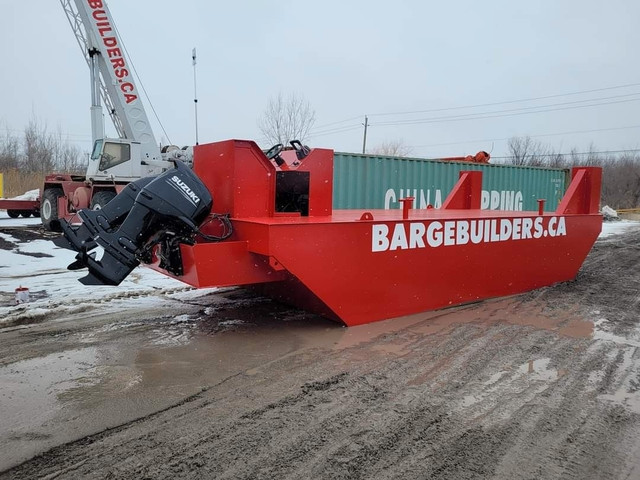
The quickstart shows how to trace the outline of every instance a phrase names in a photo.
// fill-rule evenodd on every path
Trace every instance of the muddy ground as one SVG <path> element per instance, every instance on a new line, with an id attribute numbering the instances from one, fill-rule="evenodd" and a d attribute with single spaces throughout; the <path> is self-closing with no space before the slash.
<path id="1" fill-rule="evenodd" d="M 592 479 L 640 479 L 640 229 L 598 241 L 575 281 L 517 296 L 350 329 L 239 290 L 229 289 L 185 300 L 167 294 L 158 308 L 137 309 L 115 300 L 103 309 L 66 313 L 26 325 L 18 323 L 0 330 L 0 479 L 55 478 L 259 478 Z"/>

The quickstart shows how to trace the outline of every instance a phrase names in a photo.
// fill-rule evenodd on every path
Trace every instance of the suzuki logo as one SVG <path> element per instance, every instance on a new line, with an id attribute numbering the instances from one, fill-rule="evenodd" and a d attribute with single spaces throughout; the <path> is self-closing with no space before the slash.
<path id="1" fill-rule="evenodd" d="M 200 202 L 200 198 L 194 193 L 192 189 L 177 176 L 174 175 L 170 180 L 172 182 L 180 188 L 191 200 L 194 204 L 198 204 Z"/>

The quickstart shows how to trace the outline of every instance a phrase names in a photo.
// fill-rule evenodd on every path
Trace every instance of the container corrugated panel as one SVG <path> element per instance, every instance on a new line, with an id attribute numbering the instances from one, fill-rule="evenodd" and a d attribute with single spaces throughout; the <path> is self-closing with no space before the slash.
<path id="1" fill-rule="evenodd" d="M 439 207 L 458 180 L 460 170 L 481 170 L 483 174 L 482 209 L 518 210 L 538 210 L 537 199 L 546 199 L 545 211 L 554 211 L 566 189 L 569 178 L 569 170 L 547 168 L 461 162 L 342 153 L 336 152 L 334 158 L 333 206 L 337 209 L 365 208 L 376 209 L 400 208 L 399 199 L 411 196 L 415 198 L 414 208 L 424 208 L 428 205 Z"/>

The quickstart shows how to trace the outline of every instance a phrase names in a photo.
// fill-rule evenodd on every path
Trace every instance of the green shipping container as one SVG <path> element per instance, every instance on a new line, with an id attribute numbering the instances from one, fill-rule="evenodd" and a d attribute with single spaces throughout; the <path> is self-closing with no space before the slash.
<path id="1" fill-rule="evenodd" d="M 492 164 L 481 164 L 424 159 L 353 154 L 335 152 L 334 160 L 333 206 L 337 209 L 365 208 L 376 209 L 390 209 L 401 208 L 400 199 L 411 196 L 415 197 L 414 208 L 423 208 L 430 204 L 436 208 L 440 206 L 459 178 L 459 172 L 467 170 L 482 170 L 483 176 L 482 209 L 523 211 L 538 211 L 537 199 L 546 199 L 545 211 L 554 211 L 565 191 L 569 180 L 569 170 Z"/>

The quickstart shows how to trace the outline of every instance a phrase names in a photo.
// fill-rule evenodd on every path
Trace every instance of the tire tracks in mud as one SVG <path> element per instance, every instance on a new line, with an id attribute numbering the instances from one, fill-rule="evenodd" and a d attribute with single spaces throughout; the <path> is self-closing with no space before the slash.
<path id="1" fill-rule="evenodd" d="M 226 382 L 239 374 L 235 374 L 226 378 L 214 385 L 203 388 L 198 392 L 188 396 L 175 403 L 156 411 L 140 417 L 136 418 L 114 427 L 110 427 L 77 440 L 58 446 L 51 450 L 34 458 L 46 462 L 47 457 L 56 455 L 61 451 L 72 448 L 75 446 L 84 445 L 98 441 L 106 436 L 114 434 L 131 427 L 140 422 L 148 421 L 173 409 L 183 406 L 201 399 L 204 393 L 213 388 Z M 47 474 L 44 478 L 51 479 L 57 478 L 63 475 L 72 473 L 87 463 L 89 459 L 85 458 L 61 469 Z M 20 465 L 8 470 L 10 471 L 20 467 Z M 7 472 L 0 472 L 0 476 L 4 475 Z"/>
<path id="2" fill-rule="evenodd" d="M 51 476 L 64 470 L 66 478 L 194 478 L 198 476 L 226 478 L 614 478 L 622 459 L 609 447 L 627 426 L 638 421 L 618 406 L 606 406 L 597 401 L 598 385 L 589 384 L 586 366 L 604 363 L 612 346 L 588 348 L 588 339 L 575 344 L 575 339 L 559 338 L 550 333 L 501 325 L 488 331 L 472 325 L 458 325 L 438 338 L 405 333 L 405 355 L 378 354 L 345 369 L 373 345 L 361 345 L 327 355 L 318 363 L 318 352 L 303 352 L 271 365 L 251 378 L 244 374 L 234 376 L 160 412 L 51 451 L 6 473 L 13 478 L 27 478 L 36 472 Z M 567 349 L 577 352 L 576 358 L 560 360 L 557 367 L 574 368 L 553 381 L 530 381 L 523 374 L 512 380 L 505 378 L 476 407 L 459 405 L 466 391 L 478 392 L 476 382 L 485 384 L 495 362 L 521 362 L 533 352 L 563 359 Z M 436 372 L 429 368 L 436 360 L 443 360 Z M 422 375 L 423 383 L 411 383 L 417 375 Z M 601 382 L 611 382 L 613 372 Z"/>

